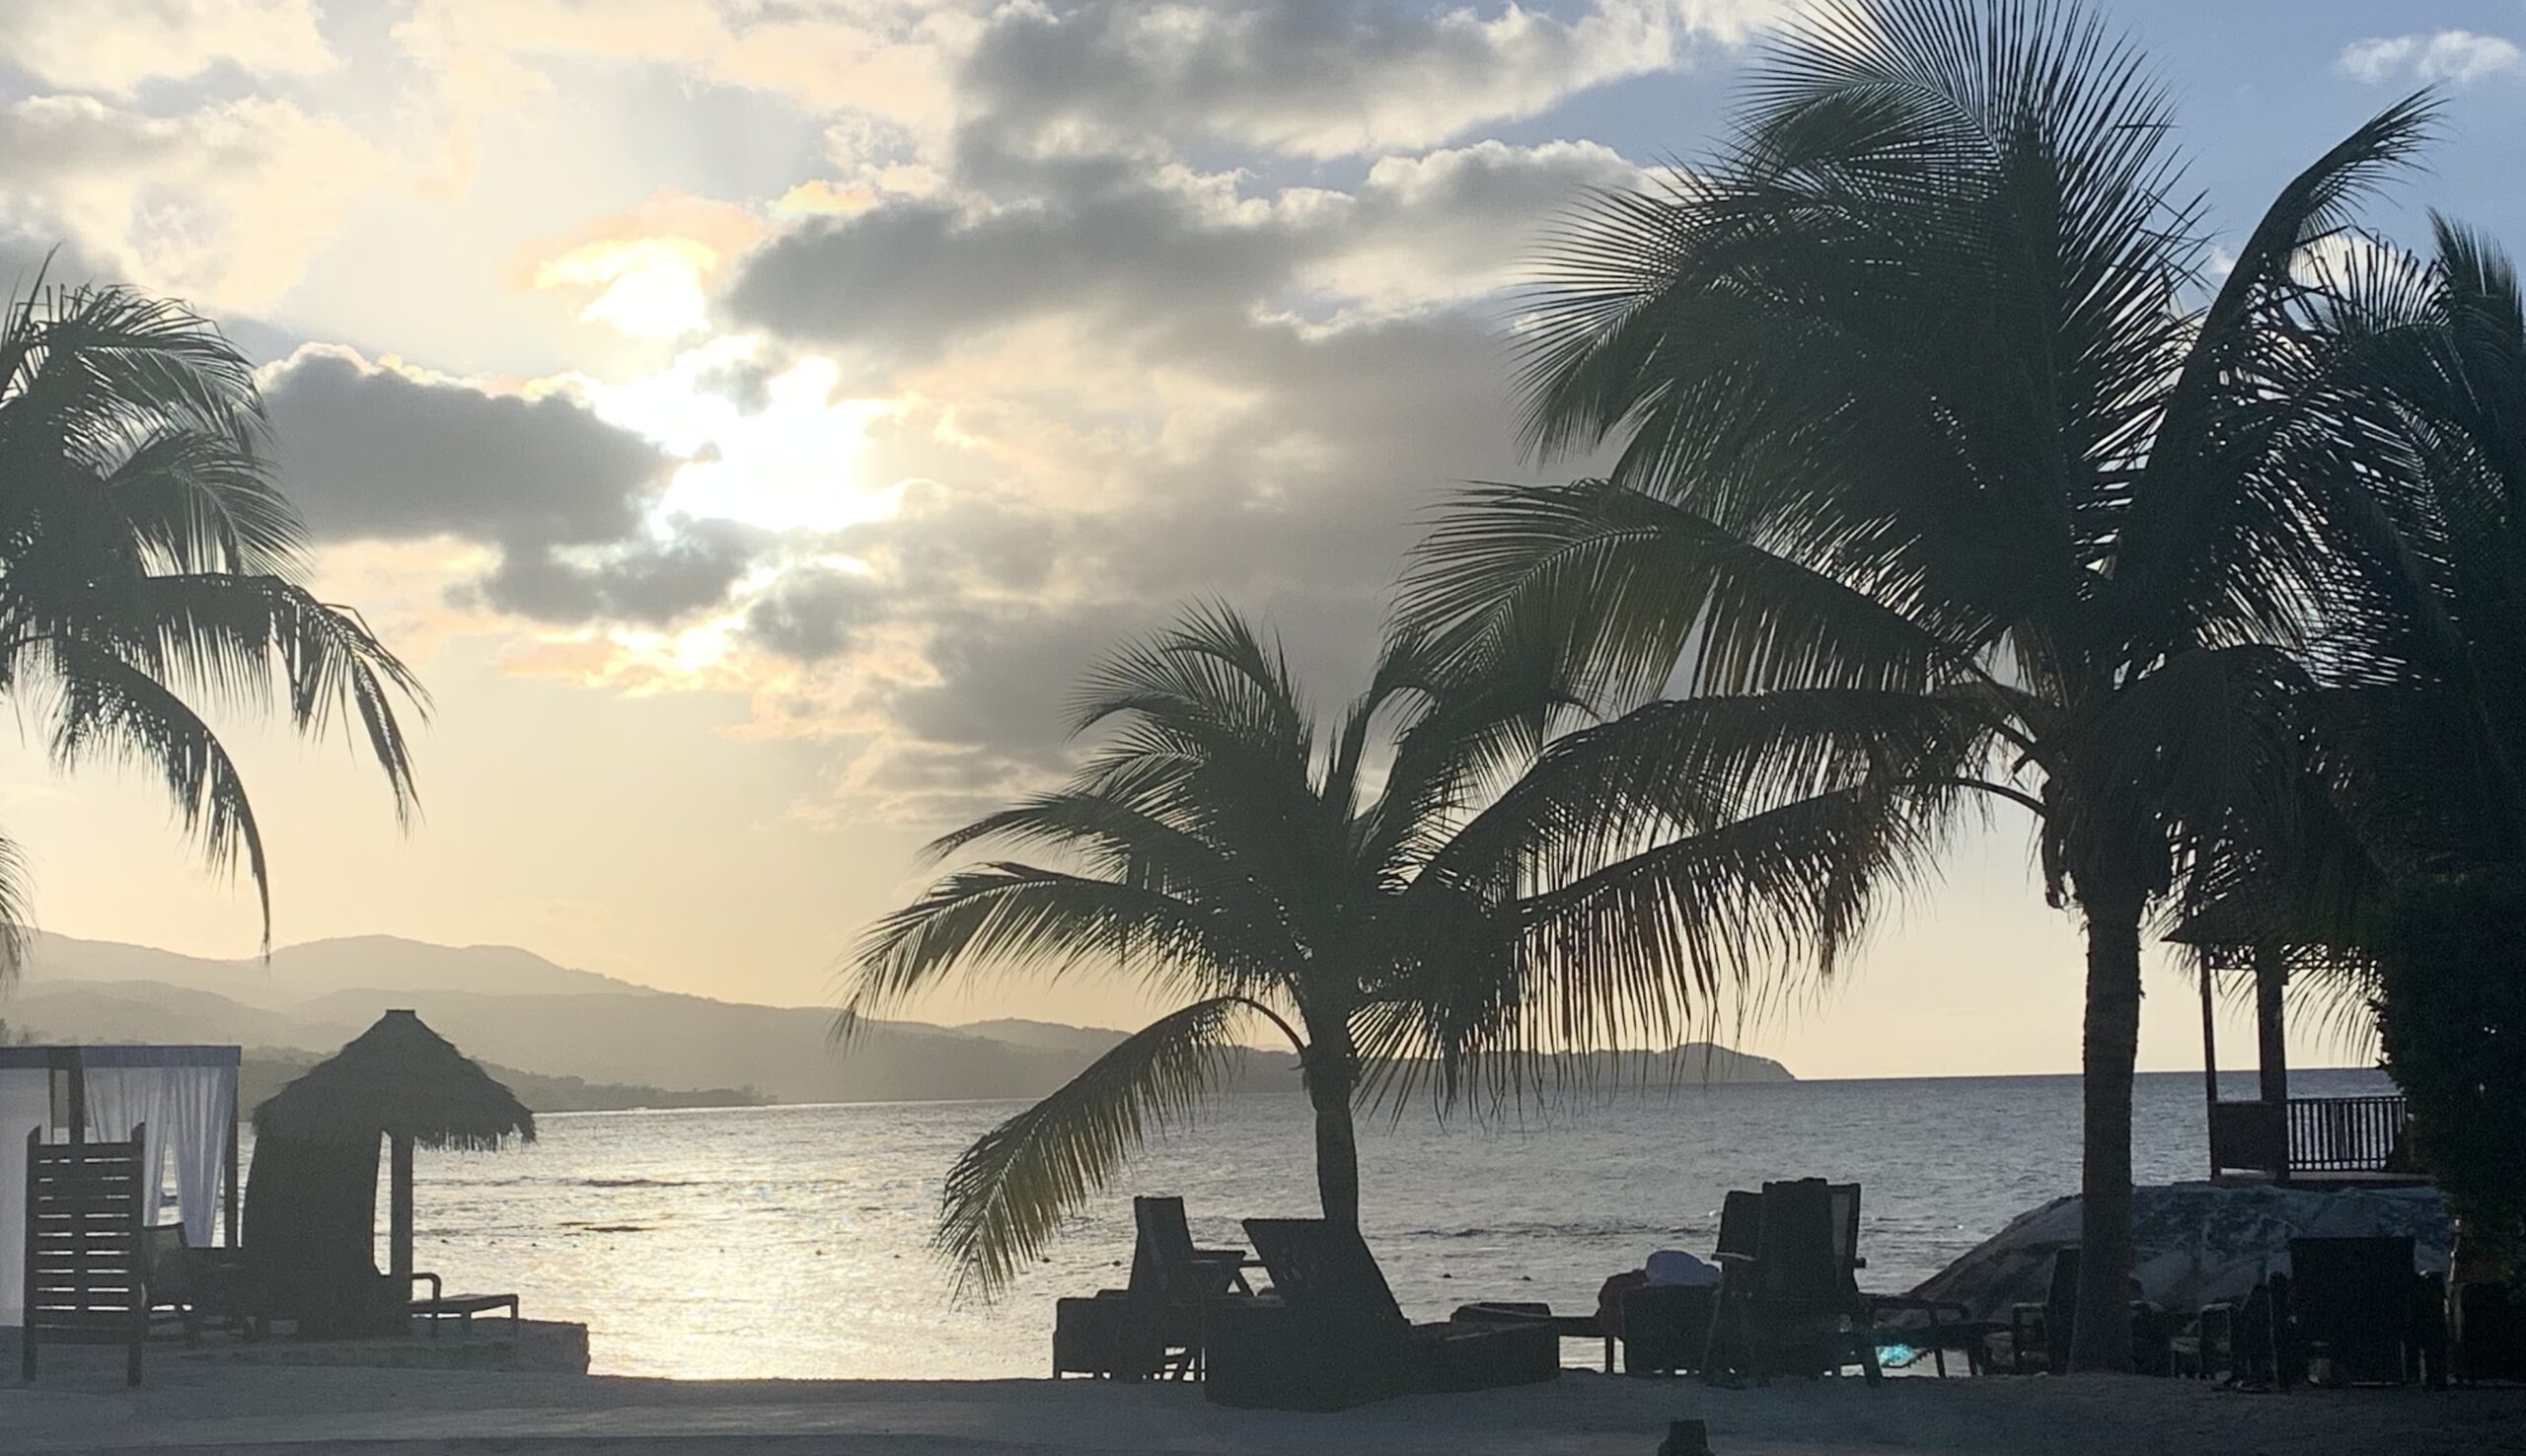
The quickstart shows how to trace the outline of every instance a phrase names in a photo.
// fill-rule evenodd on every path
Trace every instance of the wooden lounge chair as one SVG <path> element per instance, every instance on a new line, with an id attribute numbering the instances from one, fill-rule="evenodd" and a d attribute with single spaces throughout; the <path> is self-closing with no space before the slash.
<path id="1" fill-rule="evenodd" d="M 1408 1393 L 1472 1390 L 1548 1380 L 1559 1374 L 1559 1333 L 1547 1322 L 1411 1324 L 1355 1227 L 1313 1219 L 1248 1219 L 1243 1226 L 1274 1282 L 1265 1297 L 1213 1302 L 1207 1397 L 1218 1404 L 1327 1412 Z"/>
<path id="2" fill-rule="evenodd" d="M 513 1293 L 446 1295 L 438 1274 L 417 1272 L 409 1275 L 407 1291 L 425 1282 L 431 1290 L 429 1297 L 408 1299 L 407 1316 L 423 1320 L 431 1338 L 438 1338 L 442 1324 L 452 1320 L 459 1323 L 461 1335 L 472 1335 L 474 1315 L 505 1309 L 508 1317 L 508 1332 L 513 1339 L 521 1331 L 520 1295 Z"/>
<path id="3" fill-rule="evenodd" d="M 2055 1375 L 2066 1373 L 2078 1307 L 2080 1247 L 2068 1244 L 2054 1251 L 2044 1301 L 2013 1304 L 2009 1326 L 2013 1373 L 2027 1374 L 2031 1358 L 2040 1352 L 2043 1368 Z M 2133 1372 L 2144 1374 L 2171 1374 L 2175 1368 L 2175 1323 L 2160 1306 L 2139 1296 L 2135 1279 L 2129 1304 Z"/>
<path id="4" fill-rule="evenodd" d="M 1128 1287 L 1056 1302 L 1054 1376 L 1080 1373 L 1133 1381 L 1153 1374 L 1199 1379 L 1204 1372 L 1208 1311 L 1214 1298 L 1250 1292 L 1243 1272 L 1250 1262 L 1242 1249 L 1199 1249 L 1193 1242 L 1181 1197 L 1145 1197 L 1134 1199 L 1136 1233 L 1135 1253 Z"/>
<path id="5" fill-rule="evenodd" d="M 1859 1291 L 1859 1298 L 1867 1308 L 1866 1327 L 1909 1347 L 1930 1352 L 1937 1376 L 1947 1375 L 1946 1353 L 1954 1348 L 1966 1356 L 1969 1375 L 1982 1373 L 1985 1343 L 2004 1326 L 1971 1320 L 1970 1309 L 1962 1302 L 1924 1298 L 1908 1294 L 1888 1294 Z M 1835 1255 L 1842 1267 L 1851 1274 L 1856 1291 L 1856 1274 L 1868 1265 L 1858 1253 L 1862 1186 L 1858 1184 L 1828 1184 L 1832 1209 Z M 1891 1313 L 1905 1317 L 1893 1323 L 1884 1318 Z"/>
<path id="6" fill-rule="evenodd" d="M 1716 1285 L 1640 1285 L 1623 1294 L 1621 1322 L 1625 1373 L 1643 1375 L 1698 1372 L 1709 1356 L 1719 1289 Z M 1761 1213 L 1761 1195 L 1746 1191 L 1732 1191 L 1725 1196 L 1714 1254 L 1752 1258 L 1756 1251 Z"/>
<path id="7" fill-rule="evenodd" d="M 22 1376 L 31 1381 L 37 1376 L 38 1346 L 99 1345 L 127 1347 L 127 1383 L 139 1386 L 150 1306 L 143 1274 L 141 1155 L 147 1128 L 136 1125 L 129 1141 L 45 1144 L 35 1130 L 27 1138 L 22 1347 Z"/>
<path id="8" fill-rule="evenodd" d="M 1881 1379 L 1873 1307 L 1857 1290 L 1846 1241 L 1836 1236 L 1834 1192 L 1821 1179 L 1767 1183 L 1762 1191 L 1755 1254 L 1750 1258 L 1729 1250 L 1720 1252 L 1723 1280 L 1703 1374 L 1708 1381 L 1742 1369 L 1765 1385 L 1775 1373 L 1823 1374 L 1856 1362 L 1872 1385 Z"/>
<path id="9" fill-rule="evenodd" d="M 2442 1281 L 2415 1272 L 2414 1239 L 2407 1237 L 2295 1238 L 2290 1241 L 2291 1273 L 2284 1340 L 2289 1376 L 2303 1371 L 2328 1384 L 2406 1383 L 2418 1373 L 2435 1385 L 2443 1382 L 2446 1347 Z"/>

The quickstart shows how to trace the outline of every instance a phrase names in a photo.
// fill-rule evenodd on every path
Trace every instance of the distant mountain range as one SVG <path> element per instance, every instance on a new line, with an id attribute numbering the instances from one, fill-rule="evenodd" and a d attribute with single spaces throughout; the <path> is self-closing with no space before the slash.
<path id="1" fill-rule="evenodd" d="M 0 1001 L 11 1032 L 46 1041 L 233 1043 L 250 1049 L 250 1082 L 334 1051 L 391 1007 L 408 1007 L 513 1086 L 539 1112 L 608 1107 L 1033 1098 L 1052 1090 L 1124 1037 L 1117 1031 L 1005 1019 L 949 1027 L 908 1022 L 879 1023 L 842 1048 L 831 1043 L 832 1008 L 758 1006 L 668 992 L 558 965 L 514 946 L 448 947 L 382 936 L 326 940 L 279 949 L 266 962 L 204 959 L 139 946 L 43 934 L 36 941 L 21 980 Z M 1681 1075 L 1722 1081 L 1790 1079 L 1779 1062 L 1693 1043 L 1674 1064 Z M 1295 1057 L 1260 1051 L 1247 1057 L 1246 1090 L 1282 1090 L 1298 1085 Z"/>

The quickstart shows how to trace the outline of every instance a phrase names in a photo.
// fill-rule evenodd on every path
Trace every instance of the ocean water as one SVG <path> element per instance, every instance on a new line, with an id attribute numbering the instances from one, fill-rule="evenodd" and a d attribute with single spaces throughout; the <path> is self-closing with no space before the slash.
<path id="1" fill-rule="evenodd" d="M 952 1302 L 948 1274 L 927 1250 L 940 1178 L 961 1148 L 1019 1104 L 972 1102 L 550 1115 L 535 1145 L 489 1154 L 420 1154 L 417 1201 L 418 1260 L 456 1290 L 519 1290 L 528 1316 L 585 1322 L 597 1372 L 687 1377 L 991 1377 L 1046 1374 L 1054 1298 L 1123 1283 L 1131 1251 L 1131 1192 L 1182 1194 L 1202 1243 L 1240 1246 L 1239 1216 L 1314 1214 L 1309 1119 L 1299 1097 L 1257 1094 L 1221 1099 L 1195 1127 L 1152 1147 L 1015 1287 L 992 1305 Z M 2034 1204 L 2077 1188 L 2079 1084 L 2072 1076 L 1791 1083 L 1636 1089 L 1519 1126 L 1436 1120 L 1420 1108 L 1370 1118 L 1361 1140 L 1365 1231 L 1407 1313 L 1429 1319 L 1475 1298 L 1521 1298 L 1586 1312 L 1602 1278 L 1667 1246 L 1708 1253 L 1723 1193 L 1772 1178 L 1818 1175 L 1863 1184 L 1864 1288 L 1907 1289 Z M 2138 1080 L 2134 1156 L 2140 1182 L 2200 1178 L 2206 1155 L 2198 1074 L 2151 1074 Z M 2310 1071 L 2292 1077 L 2300 1096 L 2384 1091 L 2375 1071 Z M 2227 1095 L 2252 1096 L 2249 1077 L 2235 1077 Z"/>

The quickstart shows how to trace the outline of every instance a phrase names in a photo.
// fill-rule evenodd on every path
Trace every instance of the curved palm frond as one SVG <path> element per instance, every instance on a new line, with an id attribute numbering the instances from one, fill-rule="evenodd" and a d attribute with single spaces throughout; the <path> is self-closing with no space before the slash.
<path id="1" fill-rule="evenodd" d="M 869 1018 L 955 973 L 989 968 L 1037 970 L 1054 979 L 1094 961 L 1141 976 L 1153 984 L 1213 991 L 1266 983 L 1274 971 L 1253 946 L 1233 939 L 1214 915 L 1183 900 L 1146 886 L 1001 862 L 948 875 L 916 901 L 878 920 L 866 933 L 855 951 L 835 1035 L 847 1040 Z"/>
<path id="2" fill-rule="evenodd" d="M 958 1269 L 958 1290 L 988 1296 L 1003 1288 L 1019 1270 L 1039 1257 L 1049 1238 L 1153 1131 L 1189 1119 L 1200 1100 L 1233 1071 L 1239 1054 L 1231 1036 L 1238 1019 L 1258 1009 L 1244 998 L 1225 995 L 1183 1007 L 1130 1036 L 1054 1093 L 985 1133 L 958 1159 L 945 1178 L 935 1245 Z"/>
<path id="3" fill-rule="evenodd" d="M 196 837 L 213 872 L 225 872 L 242 860 L 257 893 L 268 950 L 270 910 L 266 857 L 241 774 L 217 736 L 186 703 L 149 673 L 77 638 L 45 643 L 56 699 L 50 758 L 65 770 L 98 760 L 146 765 L 164 780 L 180 820 Z"/>
<path id="4" fill-rule="evenodd" d="M 0 693 L 41 700 L 57 765 L 103 757 L 155 768 L 215 871 L 243 863 L 253 880 L 270 938 L 270 884 L 245 792 L 202 713 L 265 705 L 277 685 L 295 731 L 320 737 L 341 723 L 386 772 L 401 823 L 416 810 L 411 747 L 400 714 L 427 706 L 418 683 L 351 612 L 316 601 L 303 586 L 305 534 L 262 459 L 263 413 L 251 363 L 210 322 L 177 302 L 110 289 L 41 289 L 10 307 L 0 325 Z"/>

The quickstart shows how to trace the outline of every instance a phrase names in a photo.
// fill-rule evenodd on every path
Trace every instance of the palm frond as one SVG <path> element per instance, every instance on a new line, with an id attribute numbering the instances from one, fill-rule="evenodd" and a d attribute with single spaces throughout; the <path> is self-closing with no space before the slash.
<path id="1" fill-rule="evenodd" d="M 1087 963 L 1139 976 L 1157 985 L 1211 992 L 1264 984 L 1275 968 L 1211 912 L 1153 888 L 1011 863 L 998 863 L 951 873 L 911 904 L 878 920 L 862 937 L 854 953 L 836 1036 L 848 1039 L 865 1019 L 959 972 L 1025 969 L 1056 979 Z"/>
<path id="2" fill-rule="evenodd" d="M 1234 1070 L 1238 1055 L 1232 1034 L 1238 1020 L 1255 1008 L 1240 996 L 1222 996 L 1187 1005 L 1124 1040 L 1053 1094 L 988 1131 L 960 1156 L 945 1178 L 934 1245 L 956 1267 L 958 1292 L 995 1295 L 1039 1255 L 1055 1232 L 1152 1133 L 1189 1119 L 1201 1099 Z"/>
<path id="3" fill-rule="evenodd" d="M 226 872 L 242 862 L 257 893 L 266 948 L 270 932 L 270 892 L 265 852 L 241 774 L 213 730 L 151 674 L 85 641 L 69 637 L 45 644 L 56 700 L 50 754 L 55 765 L 70 769 L 98 760 L 142 766 L 162 780 L 182 824 L 196 837 L 213 872 Z"/>

